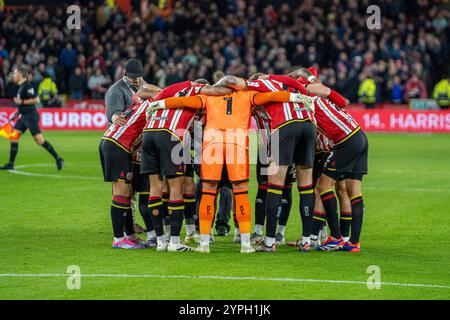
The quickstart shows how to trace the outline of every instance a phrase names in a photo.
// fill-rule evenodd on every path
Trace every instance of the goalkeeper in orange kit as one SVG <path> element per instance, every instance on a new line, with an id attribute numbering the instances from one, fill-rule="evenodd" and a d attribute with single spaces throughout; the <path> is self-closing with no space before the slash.
<path id="1" fill-rule="evenodd" d="M 232 184 L 235 201 L 235 211 L 241 234 L 241 253 L 251 253 L 255 251 L 250 243 L 251 221 L 251 209 L 248 194 L 249 166 L 248 145 L 248 132 L 251 116 L 251 107 L 262 105 L 273 102 L 294 102 L 301 103 L 310 98 L 299 94 L 283 92 L 258 93 L 254 91 L 237 91 L 224 96 L 212 96 L 200 95 L 192 97 L 175 97 L 154 102 L 149 105 L 150 110 L 185 107 L 197 109 L 206 109 L 206 124 L 202 148 L 201 177 L 203 182 L 202 193 L 199 209 L 199 219 L 201 238 L 201 242 L 196 251 L 208 253 L 209 249 L 211 226 L 214 218 L 217 187 L 221 177 L 223 166 L 226 165 L 229 180 Z"/>

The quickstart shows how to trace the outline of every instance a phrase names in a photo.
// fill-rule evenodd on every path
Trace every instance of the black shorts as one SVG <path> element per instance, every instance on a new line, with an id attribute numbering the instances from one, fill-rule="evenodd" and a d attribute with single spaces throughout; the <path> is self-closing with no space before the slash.
<path id="1" fill-rule="evenodd" d="M 313 182 L 314 186 L 315 186 L 323 171 L 323 169 L 326 159 L 328 158 L 329 152 L 319 152 L 321 153 L 316 153 L 315 156 L 313 171 Z"/>
<path id="2" fill-rule="evenodd" d="M 145 174 L 149 175 L 160 174 L 161 176 L 169 179 L 184 175 L 183 154 L 183 148 L 182 143 L 178 140 L 174 140 L 174 136 L 170 133 L 166 131 L 144 131 L 142 138 L 141 170 L 141 174 Z M 172 161 L 172 154 L 173 153 L 174 158 Z"/>
<path id="3" fill-rule="evenodd" d="M 339 143 L 332 149 L 324 165 L 324 169 L 323 173 L 337 181 L 344 179 L 362 180 L 363 176 L 368 173 L 368 146 L 369 148 L 368 140 L 364 132 L 360 129 L 347 140 L 339 144 Z"/>
<path id="4" fill-rule="evenodd" d="M 308 168 L 312 168 L 314 164 L 314 160 L 316 137 L 316 127 L 310 120 L 301 122 L 297 121 L 290 123 L 285 126 L 278 129 L 279 135 L 279 151 L 278 160 L 275 154 L 270 155 L 274 158 L 277 165 L 289 165 L 293 164 L 302 166 Z M 271 136 L 271 143 L 275 143 L 274 138 L 274 132 Z M 275 148 L 272 145 L 272 150 Z"/>
<path id="5" fill-rule="evenodd" d="M 192 164 L 185 164 L 184 167 L 184 174 L 186 177 L 190 177 L 193 178 L 194 176 L 194 165 Z"/>
<path id="6" fill-rule="evenodd" d="M 132 164 L 133 176 L 132 183 L 133 189 L 135 192 L 142 193 L 149 193 L 150 189 L 149 180 L 148 175 L 142 174 L 140 172 L 140 163 L 134 162 Z"/>
<path id="7" fill-rule="evenodd" d="M 267 169 L 268 167 L 269 166 L 261 163 L 259 158 L 258 158 L 256 166 L 256 171 L 257 181 L 259 185 L 264 185 L 268 183 L 268 175 L 264 174 L 263 175 L 262 169 Z M 296 169 L 294 165 L 289 165 L 284 184 L 286 186 L 291 184 L 296 181 Z"/>
<path id="8" fill-rule="evenodd" d="M 131 154 L 127 152 L 115 143 L 111 141 L 102 139 L 99 146 L 99 151 L 103 174 L 105 182 L 125 181 L 125 183 L 129 184 L 133 181 L 132 159 Z"/>
<path id="9" fill-rule="evenodd" d="M 39 134 L 41 131 L 39 125 L 39 114 L 36 110 L 32 110 L 34 111 L 25 114 L 21 114 L 20 118 L 19 119 L 16 123 L 14 127 L 14 129 L 21 131 L 23 133 L 25 133 L 27 129 L 29 129 L 32 136 Z"/>

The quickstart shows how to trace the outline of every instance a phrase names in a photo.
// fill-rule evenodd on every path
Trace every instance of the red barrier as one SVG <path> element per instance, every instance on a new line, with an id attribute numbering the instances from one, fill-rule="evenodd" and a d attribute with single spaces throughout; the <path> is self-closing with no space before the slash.
<path id="1" fill-rule="evenodd" d="M 348 111 L 355 119 L 365 131 L 392 132 L 405 132 L 428 133 L 450 133 L 450 111 L 422 111 L 400 110 L 377 109 L 369 110 L 353 110 L 349 109 Z"/>
<path id="2" fill-rule="evenodd" d="M 450 133 L 450 111 L 419 111 L 378 109 L 368 110 L 355 110 L 349 109 L 348 112 L 353 115 L 355 119 L 365 131 L 392 132 L 412 132 L 435 133 Z M 106 130 L 108 124 L 104 110 L 53 109 L 45 109 L 38 109 L 40 116 L 40 125 L 43 130 Z M 0 108 L 0 126 L 6 123 L 10 119 L 17 109 L 13 108 Z"/>
<path id="3" fill-rule="evenodd" d="M 42 109 L 38 109 L 40 116 L 40 127 L 44 130 L 102 130 L 106 130 L 108 123 L 104 110 L 95 111 L 95 110 L 58 109 L 44 108 Z M 17 109 L 13 108 L 0 108 L 0 126 L 5 124 L 13 115 Z"/>

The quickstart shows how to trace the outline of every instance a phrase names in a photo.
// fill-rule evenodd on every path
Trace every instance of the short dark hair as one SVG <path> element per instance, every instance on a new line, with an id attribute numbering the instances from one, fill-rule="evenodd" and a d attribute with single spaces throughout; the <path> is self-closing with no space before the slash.
<path id="1" fill-rule="evenodd" d="M 28 74 L 29 74 L 29 70 L 27 66 L 25 65 L 18 65 L 20 66 L 16 66 L 15 69 L 16 70 L 25 78 L 27 78 Z"/>
<path id="2" fill-rule="evenodd" d="M 196 79 L 194 82 L 194 83 L 201 84 L 209 85 L 210 83 L 209 81 L 203 78 L 198 78 L 200 79 Z"/>

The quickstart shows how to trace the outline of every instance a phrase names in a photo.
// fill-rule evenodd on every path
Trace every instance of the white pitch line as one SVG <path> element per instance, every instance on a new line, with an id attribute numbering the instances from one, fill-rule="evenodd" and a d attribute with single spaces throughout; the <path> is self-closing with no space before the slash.
<path id="1" fill-rule="evenodd" d="M 64 175 L 48 174 L 32 173 L 23 171 L 15 170 L 9 170 L 8 172 L 15 174 L 29 176 L 43 177 L 60 178 L 66 179 L 68 178 L 72 179 L 87 180 L 96 180 L 100 181 L 101 180 L 100 178 L 85 176 Z"/>
<path id="2" fill-rule="evenodd" d="M 398 187 L 374 186 L 364 186 L 363 189 L 372 190 L 387 191 L 420 192 L 439 192 L 450 193 L 450 188 L 421 188 L 411 187 L 403 188 L 399 189 Z M 41 177 L 61 178 L 65 178 L 83 180 L 94 180 L 101 181 L 101 177 L 84 176 L 66 175 L 47 174 L 41 173 L 34 173 L 18 170 L 9 170 L 8 172 L 21 175 Z M 54 164 L 44 163 L 39 164 L 28 164 L 16 166 L 16 169 L 21 169 L 29 167 L 45 167 L 54 166 Z M 94 167 L 90 163 L 89 167 Z"/>
<path id="3" fill-rule="evenodd" d="M 292 282 L 324 283 L 347 284 L 354 284 L 367 285 L 367 282 L 363 281 L 341 280 L 319 279 L 286 278 L 258 277 L 221 276 L 207 275 L 168 275 L 146 274 L 80 274 L 81 277 L 90 278 L 148 278 L 171 279 L 202 279 L 225 280 L 235 280 L 258 281 Z M 389 286 L 412 287 L 435 288 L 446 289 L 450 289 L 450 286 L 445 285 L 427 284 L 415 284 L 391 282 L 380 282 L 380 285 Z M 0 274 L 0 278 L 13 277 L 64 277 L 75 276 L 72 274 Z"/>
<path id="4" fill-rule="evenodd" d="M 8 172 L 15 174 L 28 176 L 43 177 L 60 178 L 58 179 L 65 178 L 83 180 L 101 180 L 100 178 L 92 177 L 93 176 L 88 176 L 62 175 L 50 174 L 38 173 L 34 173 L 18 170 L 16 169 L 20 169 L 32 167 L 47 167 L 54 166 L 54 164 L 46 163 L 39 163 L 35 164 L 27 164 L 15 166 L 15 170 L 9 170 Z M 92 167 L 92 165 L 89 166 Z"/>

